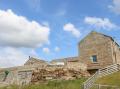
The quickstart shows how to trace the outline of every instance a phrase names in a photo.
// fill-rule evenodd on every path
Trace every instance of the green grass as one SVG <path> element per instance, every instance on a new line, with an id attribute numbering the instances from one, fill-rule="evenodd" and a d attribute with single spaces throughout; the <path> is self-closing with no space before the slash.
<path id="1" fill-rule="evenodd" d="M 1 89 L 81 89 L 81 86 L 86 79 L 87 78 L 80 78 L 82 79 L 72 80 L 68 80 L 54 81 L 50 81 L 46 84 L 30 85 L 24 86 L 21 87 L 16 85 L 12 85 L 7 87 L 0 88 Z"/>
<path id="2" fill-rule="evenodd" d="M 114 87 L 112 87 L 110 86 L 115 86 L 120 87 L 120 72 L 116 72 L 116 73 L 111 74 L 98 79 L 96 82 L 96 84 L 107 85 L 111 85 L 109 86 L 101 86 L 99 89 L 118 89 Z M 94 85 L 91 89 L 98 89 L 98 88 L 98 85 Z"/>
<path id="3" fill-rule="evenodd" d="M 120 72 L 117 72 L 106 76 L 99 79 L 98 79 L 96 83 L 99 84 L 109 85 L 120 86 Z"/>

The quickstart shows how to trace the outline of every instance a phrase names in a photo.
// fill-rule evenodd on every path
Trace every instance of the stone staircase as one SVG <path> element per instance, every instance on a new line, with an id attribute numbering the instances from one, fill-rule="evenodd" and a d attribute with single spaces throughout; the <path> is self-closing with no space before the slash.
<path id="1" fill-rule="evenodd" d="M 115 64 L 108 66 L 104 68 L 98 70 L 96 73 L 83 83 L 83 89 L 91 89 L 94 85 L 96 80 L 101 77 L 114 73 L 120 71 L 120 64 Z"/>

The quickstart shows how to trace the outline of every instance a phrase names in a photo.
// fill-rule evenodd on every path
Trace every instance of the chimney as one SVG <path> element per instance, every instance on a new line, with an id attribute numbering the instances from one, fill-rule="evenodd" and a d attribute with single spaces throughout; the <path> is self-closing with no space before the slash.
<path id="1" fill-rule="evenodd" d="M 29 60 L 31 58 L 29 55 Z"/>

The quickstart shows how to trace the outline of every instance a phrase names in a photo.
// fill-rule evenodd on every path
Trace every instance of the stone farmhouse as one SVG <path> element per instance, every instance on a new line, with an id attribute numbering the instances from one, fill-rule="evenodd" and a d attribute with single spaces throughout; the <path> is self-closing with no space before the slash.
<path id="1" fill-rule="evenodd" d="M 54 73 L 49 71 L 55 71 L 60 68 L 65 71 L 69 69 L 75 70 L 74 72 L 77 74 L 81 73 L 81 74 L 85 76 L 89 76 L 89 74 L 91 74 L 95 73 L 95 71 L 99 69 L 107 66 L 113 64 L 120 63 L 120 46 L 115 42 L 113 38 L 107 35 L 93 31 L 92 31 L 82 40 L 78 43 L 78 56 L 76 57 L 71 57 L 60 59 L 55 59 L 50 62 L 46 62 L 46 61 L 31 57 L 29 57 L 29 60 L 22 66 L 13 67 L 9 68 L 0 68 L 0 83 L 5 84 L 19 84 L 17 85 L 29 84 L 31 81 L 33 73 L 34 72 L 43 69 L 48 71 L 46 72 L 48 73 L 44 74 L 44 78 L 48 79 L 52 79 L 51 78 L 50 76 L 54 75 L 53 74 Z M 78 69 L 80 71 L 84 71 L 84 73 L 81 72 L 77 73 Z M 66 75 L 67 76 L 71 75 L 70 74 L 70 73 Z M 35 72 L 38 74 L 41 72 L 39 71 L 40 72 Z M 68 73 L 68 72 L 69 71 L 65 72 Z M 51 72 L 52 74 L 50 74 Z M 63 75 L 63 72 L 62 73 Z M 35 75 L 34 76 L 35 78 Z"/>
<path id="2" fill-rule="evenodd" d="M 84 39 L 80 41 L 78 45 L 79 51 L 79 56 L 78 56 L 80 61 L 85 63 L 87 66 L 87 70 L 89 71 L 93 71 L 107 66 L 110 65 L 117 63 L 120 63 L 120 45 L 119 47 L 118 43 L 116 43 L 112 37 L 105 35 L 104 34 L 92 31 L 92 32 L 87 35 Z"/>
<path id="3" fill-rule="evenodd" d="M 87 65 L 87 70 L 91 73 L 95 73 L 93 72 L 99 69 L 107 66 L 110 65 L 117 63 L 120 63 L 120 47 L 117 42 L 115 42 L 113 38 L 110 36 L 100 33 L 93 31 L 91 32 L 83 39 L 78 43 L 78 57 L 74 57 L 61 59 L 54 60 L 51 62 L 61 62 L 61 61 L 65 63 L 67 63 L 71 61 L 74 65 L 75 62 L 80 62 Z"/>

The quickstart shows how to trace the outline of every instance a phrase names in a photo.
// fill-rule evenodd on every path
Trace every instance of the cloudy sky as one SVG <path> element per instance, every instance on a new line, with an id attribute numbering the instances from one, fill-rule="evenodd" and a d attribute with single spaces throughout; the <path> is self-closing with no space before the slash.
<path id="1" fill-rule="evenodd" d="M 77 56 L 78 52 L 77 45 L 80 40 L 87 35 L 90 31 L 94 30 L 112 36 L 119 44 L 120 42 L 120 0 L 0 0 L 0 67 L 7 67 L 21 65 L 27 60 L 28 60 L 28 56 L 39 57 L 37 58 L 43 59 L 47 61 L 58 58 L 61 58 L 73 56 Z"/>

